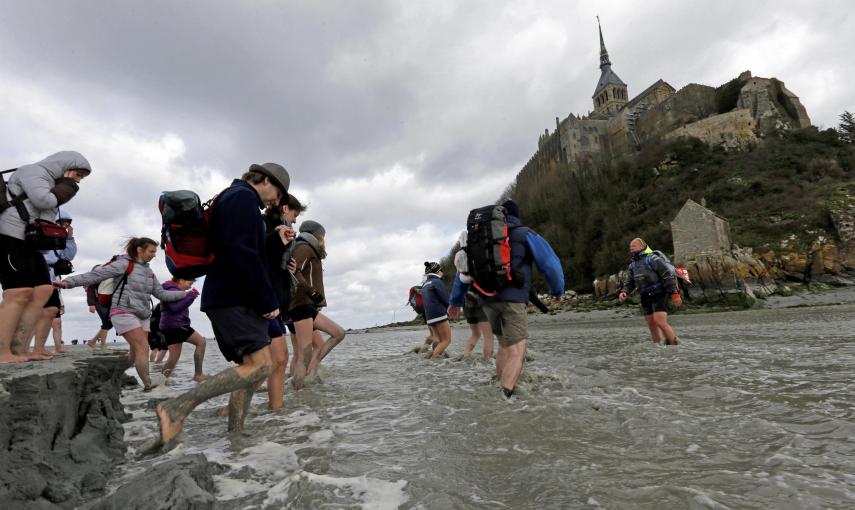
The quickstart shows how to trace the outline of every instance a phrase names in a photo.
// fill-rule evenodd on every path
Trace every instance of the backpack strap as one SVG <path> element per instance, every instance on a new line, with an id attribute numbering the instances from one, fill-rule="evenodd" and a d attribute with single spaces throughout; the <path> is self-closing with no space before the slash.
<path id="1" fill-rule="evenodd" d="M 121 283 L 121 287 L 118 299 L 116 301 L 117 305 L 121 299 L 123 292 L 128 280 L 129 275 L 133 272 L 134 268 L 134 260 L 129 260 L 128 266 L 125 271 L 122 277 Z"/>
<path id="2" fill-rule="evenodd" d="M 11 173 L 15 172 L 18 168 L 15 168 L 11 169 L 0 171 L 0 175 L 4 174 Z"/>

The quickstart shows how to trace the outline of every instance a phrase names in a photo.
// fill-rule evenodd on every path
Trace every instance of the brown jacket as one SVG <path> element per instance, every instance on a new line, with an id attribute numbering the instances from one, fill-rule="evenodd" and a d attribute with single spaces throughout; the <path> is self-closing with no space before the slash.
<path id="1" fill-rule="evenodd" d="M 293 252 L 293 256 L 297 265 L 297 272 L 296 276 L 298 282 L 289 309 L 293 309 L 302 305 L 315 305 L 310 296 L 314 291 L 324 295 L 323 274 L 321 260 L 314 249 L 310 244 L 303 242 L 297 242 Z M 320 306 L 326 306 L 325 300 Z"/>

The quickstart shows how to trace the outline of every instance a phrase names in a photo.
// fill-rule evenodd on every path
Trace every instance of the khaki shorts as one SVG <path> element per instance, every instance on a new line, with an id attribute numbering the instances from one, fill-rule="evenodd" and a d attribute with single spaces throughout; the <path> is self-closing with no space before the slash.
<path id="1" fill-rule="evenodd" d="M 483 309 L 491 326 L 492 333 L 500 337 L 500 345 L 507 347 L 517 343 L 528 338 L 527 327 L 527 322 L 526 305 L 522 303 L 496 302 L 484 302 Z"/>

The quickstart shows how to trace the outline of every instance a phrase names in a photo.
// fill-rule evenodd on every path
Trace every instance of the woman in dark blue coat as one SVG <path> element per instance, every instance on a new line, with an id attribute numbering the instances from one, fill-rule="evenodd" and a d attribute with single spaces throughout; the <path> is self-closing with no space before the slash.
<path id="1" fill-rule="evenodd" d="M 441 278 L 443 274 L 439 264 L 435 262 L 425 262 L 425 268 L 426 280 L 422 288 L 422 294 L 424 303 L 426 322 L 431 331 L 433 337 L 439 339 L 433 350 L 432 358 L 440 357 L 451 343 L 451 329 L 448 320 L 447 311 L 449 304 L 449 297 L 447 288 Z"/>

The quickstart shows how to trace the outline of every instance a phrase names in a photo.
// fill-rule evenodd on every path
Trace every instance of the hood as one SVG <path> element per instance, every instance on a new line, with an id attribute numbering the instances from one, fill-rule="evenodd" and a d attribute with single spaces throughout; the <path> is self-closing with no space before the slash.
<path id="1" fill-rule="evenodd" d="M 315 252 L 319 259 L 321 256 L 320 246 L 319 242 L 315 236 L 307 232 L 302 232 L 295 238 L 299 241 L 307 242 L 312 248 Z"/>
<path id="2" fill-rule="evenodd" d="M 648 245 L 645 249 L 632 256 L 633 260 L 638 260 L 647 255 L 653 253 L 653 251 Z"/>
<path id="3" fill-rule="evenodd" d="M 55 179 L 61 178 L 67 170 L 76 169 L 82 169 L 91 172 L 91 167 L 87 159 L 81 154 L 75 151 L 62 151 L 51 155 L 35 164 L 46 169 L 51 176 Z"/>
<path id="4" fill-rule="evenodd" d="M 162 284 L 162 287 L 166 290 L 181 290 L 175 282 L 171 280 L 168 280 Z"/>

